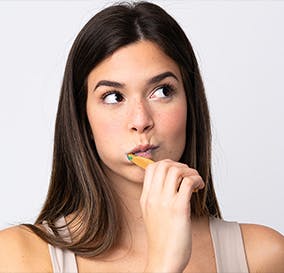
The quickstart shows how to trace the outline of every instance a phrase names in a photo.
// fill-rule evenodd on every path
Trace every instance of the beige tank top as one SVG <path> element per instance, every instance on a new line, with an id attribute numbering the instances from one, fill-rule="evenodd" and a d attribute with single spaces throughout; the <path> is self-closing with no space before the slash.
<path id="1" fill-rule="evenodd" d="M 219 219 L 211 217 L 209 219 L 210 231 L 216 259 L 217 273 L 247 273 L 249 272 L 246 259 L 242 236 L 239 224 L 235 222 L 229 222 Z M 48 246 L 54 273 L 66 272 L 71 273 L 78 273 L 75 255 L 73 252 L 55 247 L 49 244 Z M 64 228 L 59 234 L 68 240 L 71 240 L 68 228 Z M 62 226 L 66 224 L 64 217 L 60 218 L 56 224 L 58 226 Z M 51 229 L 44 223 L 45 227 L 52 233 Z"/>

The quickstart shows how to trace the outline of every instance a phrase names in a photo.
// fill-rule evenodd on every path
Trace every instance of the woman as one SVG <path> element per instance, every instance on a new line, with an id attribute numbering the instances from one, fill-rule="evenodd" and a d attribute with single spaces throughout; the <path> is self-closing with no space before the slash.
<path id="1" fill-rule="evenodd" d="M 196 59 L 189 41 L 177 23 L 164 11 L 154 4 L 142 3 L 120 4 L 105 9 L 92 18 L 81 31 L 75 41 L 68 58 L 61 92 L 56 121 L 52 175 L 47 199 L 35 224 L 9 228 L 0 233 L 0 272 L 246 272 L 284 272 L 284 238 L 280 233 L 266 227 L 255 225 L 242 225 L 223 221 L 215 194 L 211 174 L 211 138 L 209 114 L 204 90 Z M 145 170 L 133 164 L 127 157 L 129 153 L 155 160 Z"/>

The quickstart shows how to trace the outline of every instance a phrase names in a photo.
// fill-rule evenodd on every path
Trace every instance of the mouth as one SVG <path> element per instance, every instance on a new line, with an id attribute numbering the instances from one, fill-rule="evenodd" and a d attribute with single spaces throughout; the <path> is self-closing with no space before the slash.
<path id="1" fill-rule="evenodd" d="M 134 154 L 134 155 L 143 157 L 148 158 L 152 158 L 152 152 L 158 148 L 159 148 L 159 146 L 151 145 L 139 145 L 129 152 L 129 153 Z"/>

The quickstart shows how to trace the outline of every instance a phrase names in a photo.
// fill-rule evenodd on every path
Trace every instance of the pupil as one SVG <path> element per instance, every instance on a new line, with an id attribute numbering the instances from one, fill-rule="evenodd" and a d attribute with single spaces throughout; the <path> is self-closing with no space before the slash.
<path id="1" fill-rule="evenodd" d="M 167 87 L 163 87 L 163 94 L 166 96 L 168 96 L 170 92 L 169 88 Z"/>
<path id="2" fill-rule="evenodd" d="M 121 98 L 123 97 L 119 94 L 114 95 L 116 96 L 116 100 L 119 102 L 121 102 L 123 98 Z"/>

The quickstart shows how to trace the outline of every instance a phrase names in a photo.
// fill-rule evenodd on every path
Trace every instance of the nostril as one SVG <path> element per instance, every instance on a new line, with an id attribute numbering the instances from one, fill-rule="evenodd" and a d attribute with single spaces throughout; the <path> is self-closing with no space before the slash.
<path id="1" fill-rule="evenodd" d="M 132 110 L 129 114 L 128 128 L 132 131 L 135 132 L 143 133 L 149 130 L 152 128 L 154 123 L 150 109 L 147 108 L 147 105 L 142 105 L 141 103 L 138 105 L 134 105 L 136 106 L 131 109 Z"/>
<path id="2" fill-rule="evenodd" d="M 148 125 L 146 126 L 141 128 L 137 126 L 133 126 L 131 129 L 131 130 L 135 131 L 139 132 L 137 131 L 141 132 L 145 132 L 151 129 L 152 127 L 152 125 Z"/>
<path id="3" fill-rule="evenodd" d="M 150 129 L 151 127 L 151 125 L 149 125 L 145 127 L 143 131 L 146 131 Z"/>

